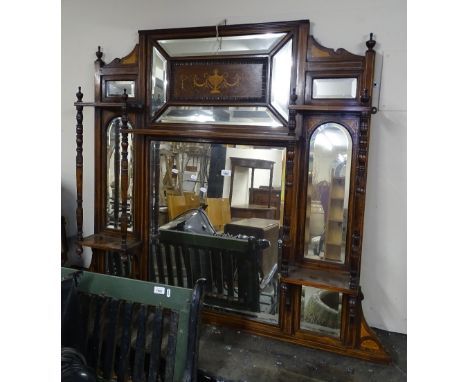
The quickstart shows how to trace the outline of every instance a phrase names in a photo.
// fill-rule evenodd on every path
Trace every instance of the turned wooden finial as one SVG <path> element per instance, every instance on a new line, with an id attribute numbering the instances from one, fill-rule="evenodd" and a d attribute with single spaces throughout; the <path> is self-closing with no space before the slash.
<path id="1" fill-rule="evenodd" d="M 291 105 L 295 105 L 298 97 L 296 93 L 296 88 L 293 88 L 292 92 L 290 96 L 290 103 Z"/>
<path id="2" fill-rule="evenodd" d="M 100 63 L 104 63 L 102 59 L 103 53 L 102 51 L 101 53 L 101 48 L 102 47 L 98 46 L 98 51 L 96 53 L 97 58 L 96 62 L 97 61 Z"/>
<path id="3" fill-rule="evenodd" d="M 361 95 L 360 99 L 361 103 L 363 103 L 365 104 L 369 102 L 370 98 L 368 88 L 364 89 Z"/>
<path id="4" fill-rule="evenodd" d="M 77 91 L 76 95 L 78 102 L 82 102 L 83 94 L 81 91 L 81 86 L 78 87 L 78 93 Z"/>
<path id="5" fill-rule="evenodd" d="M 127 102 L 128 96 L 127 91 L 126 93 L 126 88 L 122 89 L 124 90 L 124 92 L 122 96 L 123 102 Z"/>
<path id="6" fill-rule="evenodd" d="M 373 38 L 373 33 L 370 33 L 370 38 L 366 43 L 366 47 L 367 45 L 368 50 L 373 50 L 374 46 L 375 46 L 376 42 Z"/>

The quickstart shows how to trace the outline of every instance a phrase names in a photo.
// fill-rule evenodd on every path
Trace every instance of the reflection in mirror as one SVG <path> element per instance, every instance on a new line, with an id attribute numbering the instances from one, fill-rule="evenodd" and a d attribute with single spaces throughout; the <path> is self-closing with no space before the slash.
<path id="1" fill-rule="evenodd" d="M 301 317 L 300 328 L 339 338 L 340 334 L 342 301 L 342 294 L 338 292 L 315 288 L 311 287 L 303 286 L 301 296 Z"/>
<path id="2" fill-rule="evenodd" d="M 130 80 L 126 81 L 120 80 L 110 80 L 106 82 L 106 97 L 121 97 L 124 93 L 124 89 L 129 98 L 135 98 L 135 81 Z"/>
<path id="3" fill-rule="evenodd" d="M 200 143 L 151 141 L 150 150 L 151 184 L 151 239 L 152 279 L 157 282 L 189 287 L 201 276 L 208 280 L 205 302 L 209 308 L 239 314 L 256 320 L 278 324 L 278 251 L 277 242 L 280 236 L 283 210 L 283 189 L 285 148 L 256 147 L 235 145 Z"/>
<path id="4" fill-rule="evenodd" d="M 351 138 L 347 130 L 341 125 L 334 123 L 327 123 L 320 126 L 315 130 L 310 139 L 309 152 L 308 179 L 305 230 L 305 251 L 304 255 L 306 258 L 344 263 L 345 258 L 345 248 L 346 240 L 350 175 L 351 147 Z"/>
<path id="5" fill-rule="evenodd" d="M 107 152 L 107 181 L 106 204 L 106 227 L 116 229 L 120 228 L 120 221 L 122 209 L 120 164 L 121 158 L 121 138 L 120 127 L 122 123 L 121 117 L 117 117 L 111 120 L 107 128 L 106 136 Z M 127 222 L 129 231 L 133 230 L 133 143 L 132 134 L 128 134 L 128 178 L 127 215 Z M 128 128 L 131 129 L 133 127 L 128 122 Z"/>
<path id="6" fill-rule="evenodd" d="M 166 101 L 167 74 L 167 62 L 158 50 L 154 46 L 153 49 L 152 72 L 152 101 L 151 110 L 153 114 L 159 110 Z"/>
<path id="7" fill-rule="evenodd" d="M 246 53 L 251 54 L 266 54 L 287 34 L 283 33 L 268 33 L 266 34 L 215 37 L 182 39 L 160 40 L 157 42 L 167 53 L 171 57 L 197 56 L 218 55 L 230 55 Z"/>
<path id="8" fill-rule="evenodd" d="M 271 103 L 281 114 L 288 121 L 288 111 L 290 92 L 290 86 L 292 63 L 292 40 L 290 40 L 273 56 L 272 67 Z"/>
<path id="9" fill-rule="evenodd" d="M 222 106 L 170 106 L 157 120 L 157 122 L 168 123 L 186 123 L 213 124 L 236 125 L 251 125 L 260 126 L 279 127 L 284 125 L 265 107 L 249 106 L 238 107 Z"/>
<path id="10" fill-rule="evenodd" d="M 357 84 L 357 78 L 323 78 L 321 79 L 313 79 L 313 88 L 312 99 L 349 99 L 356 98 Z"/>

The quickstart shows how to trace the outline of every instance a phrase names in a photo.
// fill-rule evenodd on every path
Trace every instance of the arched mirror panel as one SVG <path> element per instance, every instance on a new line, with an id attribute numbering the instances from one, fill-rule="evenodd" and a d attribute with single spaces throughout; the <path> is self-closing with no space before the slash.
<path id="1" fill-rule="evenodd" d="M 106 131 L 106 144 L 107 148 L 106 152 L 107 168 L 106 207 L 106 228 L 119 229 L 122 209 L 121 184 L 121 136 L 120 129 L 122 122 L 122 117 L 116 117 L 111 120 L 108 125 Z M 128 182 L 127 211 L 128 217 L 127 222 L 129 230 L 133 230 L 133 138 L 132 134 L 128 134 Z M 133 127 L 128 122 L 128 128 L 131 129 Z"/>
<path id="2" fill-rule="evenodd" d="M 304 257 L 310 259 L 341 263 L 345 263 L 345 255 L 348 209 L 352 147 L 352 141 L 349 132 L 342 125 L 335 123 L 325 123 L 316 128 L 309 141 L 308 153 L 308 170 Z"/>

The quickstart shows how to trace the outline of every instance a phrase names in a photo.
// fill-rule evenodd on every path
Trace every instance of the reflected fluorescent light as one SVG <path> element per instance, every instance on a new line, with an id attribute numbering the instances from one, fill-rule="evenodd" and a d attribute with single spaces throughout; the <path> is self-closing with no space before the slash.
<path id="1" fill-rule="evenodd" d="M 329 151 L 332 151 L 333 147 L 333 145 L 332 143 L 326 135 L 322 133 L 319 133 L 315 139 L 315 145 L 317 145 L 321 146 Z"/>
<path id="2" fill-rule="evenodd" d="M 343 141 L 340 136 L 336 133 L 329 130 L 327 130 L 323 132 L 328 140 L 330 141 L 333 146 L 339 146 L 343 145 Z"/>
<path id="3" fill-rule="evenodd" d="M 196 114 L 191 118 L 193 122 L 194 121 L 203 123 L 206 122 L 214 122 L 214 120 L 212 116 L 210 116 L 203 114 Z"/>

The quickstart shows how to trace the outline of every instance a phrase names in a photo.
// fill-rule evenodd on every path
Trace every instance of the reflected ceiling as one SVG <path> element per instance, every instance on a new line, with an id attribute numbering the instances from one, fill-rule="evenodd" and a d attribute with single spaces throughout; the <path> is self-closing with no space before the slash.
<path id="1" fill-rule="evenodd" d="M 158 40 L 158 44 L 166 51 L 169 56 L 174 57 L 201 56 L 222 54 L 223 55 L 230 55 L 246 53 L 251 54 L 266 54 L 287 34 L 283 33 L 270 33 L 268 34 L 246 35 L 239 36 L 215 37 L 192 39 L 185 39 Z"/>

